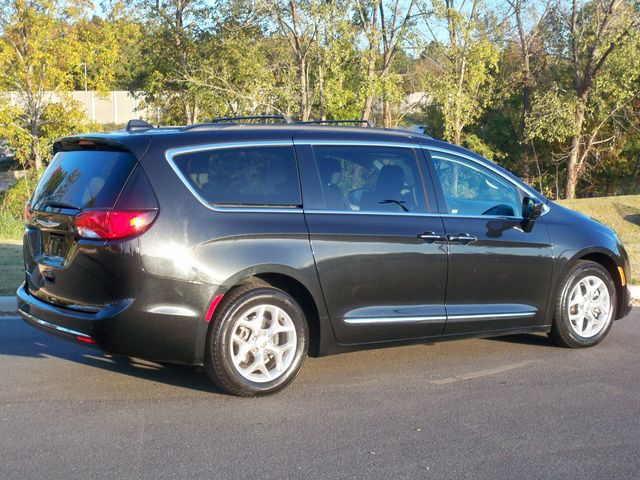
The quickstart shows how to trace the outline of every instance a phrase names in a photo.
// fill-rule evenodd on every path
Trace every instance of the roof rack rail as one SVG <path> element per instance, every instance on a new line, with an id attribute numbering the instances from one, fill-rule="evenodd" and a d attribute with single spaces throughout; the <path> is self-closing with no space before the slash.
<path id="1" fill-rule="evenodd" d="M 145 131 L 154 128 L 152 124 L 140 119 L 132 119 L 127 122 L 125 129 L 130 132 L 133 131 Z"/>
<path id="2" fill-rule="evenodd" d="M 417 133 L 421 134 L 429 138 L 433 138 L 432 136 L 427 133 L 428 127 L 425 125 L 418 125 L 414 124 L 406 127 L 397 127 L 398 130 L 402 130 L 410 132 Z"/>
<path id="3" fill-rule="evenodd" d="M 237 121 L 258 120 L 280 120 L 282 123 L 289 124 L 293 123 L 290 117 L 283 115 L 261 115 L 259 116 L 244 116 L 224 117 L 220 117 L 211 119 L 208 123 L 236 123 Z"/>
<path id="4" fill-rule="evenodd" d="M 297 124 L 338 124 L 353 123 L 366 125 L 369 129 L 374 127 L 374 123 L 369 120 L 353 119 L 351 120 L 345 119 L 343 120 L 313 120 L 294 122 Z"/>

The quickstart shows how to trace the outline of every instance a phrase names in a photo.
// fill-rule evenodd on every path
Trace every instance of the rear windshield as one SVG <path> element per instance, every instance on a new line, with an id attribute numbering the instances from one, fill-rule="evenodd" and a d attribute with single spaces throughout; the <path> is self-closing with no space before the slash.
<path id="1" fill-rule="evenodd" d="M 49 208 L 70 208 L 74 209 L 97 208 L 109 208 L 113 207 L 123 186 L 136 163 L 135 157 L 129 153 L 109 151 L 64 151 L 56 155 L 42 177 L 35 191 L 30 207 L 35 210 L 45 210 Z"/>

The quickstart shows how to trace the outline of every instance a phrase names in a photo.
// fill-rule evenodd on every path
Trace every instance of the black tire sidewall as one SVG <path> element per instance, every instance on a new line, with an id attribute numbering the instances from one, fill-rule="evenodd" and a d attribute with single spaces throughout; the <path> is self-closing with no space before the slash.
<path id="1" fill-rule="evenodd" d="M 289 295 L 282 291 L 271 287 L 264 287 L 249 290 L 225 304 L 213 321 L 217 323 L 210 330 L 208 342 L 207 361 L 217 383 L 224 388 L 237 395 L 248 396 L 263 395 L 275 392 L 283 388 L 291 382 L 299 372 L 306 357 L 308 348 L 308 330 L 304 315 L 300 307 Z M 272 304 L 282 309 L 290 316 L 296 329 L 297 343 L 293 361 L 284 375 L 269 382 L 252 382 L 241 375 L 233 365 L 229 345 L 229 336 L 233 333 L 232 328 L 239 315 L 258 304 Z"/>
<path id="2" fill-rule="evenodd" d="M 585 262 L 577 265 L 568 273 L 564 283 L 560 299 L 557 306 L 555 317 L 556 327 L 560 336 L 564 343 L 571 347 L 587 347 L 595 345 L 601 342 L 608 334 L 612 326 L 616 313 L 616 306 L 617 302 L 615 286 L 608 271 L 600 265 L 592 262 Z M 606 327 L 593 337 L 583 337 L 576 333 L 571 326 L 567 311 L 569 296 L 575 285 L 581 280 L 588 276 L 595 276 L 601 279 L 604 283 L 608 290 L 610 298 L 612 311 L 611 316 Z"/>

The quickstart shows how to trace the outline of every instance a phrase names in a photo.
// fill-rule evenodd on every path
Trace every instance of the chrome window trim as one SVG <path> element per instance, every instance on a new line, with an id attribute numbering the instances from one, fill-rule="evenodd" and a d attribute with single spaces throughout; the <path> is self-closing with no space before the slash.
<path id="1" fill-rule="evenodd" d="M 54 330 L 63 333 L 90 339 L 91 337 L 87 334 L 70 329 L 51 323 L 39 318 L 32 315 L 22 310 L 17 311 L 23 316 L 32 321 L 48 329 Z"/>
<path id="2" fill-rule="evenodd" d="M 485 319 L 496 318 L 525 318 L 532 317 L 538 312 L 534 311 L 527 312 L 500 313 L 490 314 L 460 314 L 424 316 L 400 317 L 347 318 L 343 319 L 344 323 L 351 325 L 391 324 L 405 323 L 410 324 L 435 322 L 436 321 Z"/>
<path id="3" fill-rule="evenodd" d="M 477 159 L 466 154 L 439 147 L 421 145 L 422 148 L 430 152 L 432 151 L 462 158 L 472 162 L 480 167 L 484 167 L 496 174 L 504 180 L 524 191 L 527 195 L 532 197 L 543 203 L 543 211 L 541 215 L 544 215 L 550 211 L 550 208 L 539 195 L 523 182 L 521 184 L 506 176 L 502 172 L 488 164 L 482 162 Z M 482 214 L 477 216 L 466 216 L 469 217 L 476 217 L 483 218 Z M 518 219 L 522 217 L 514 217 Z"/>
<path id="4" fill-rule="evenodd" d="M 317 145 L 324 146 L 362 146 L 419 149 L 438 152 L 460 157 L 489 170 L 496 174 L 509 183 L 522 190 L 528 195 L 543 203 L 543 215 L 549 212 L 550 208 L 537 193 L 532 191 L 527 185 L 518 183 L 490 165 L 466 154 L 439 147 L 403 142 L 392 142 L 376 141 L 372 142 L 341 140 L 329 140 L 294 139 L 290 140 L 222 142 L 174 148 L 165 151 L 165 157 L 171 167 L 181 181 L 200 203 L 210 210 L 222 212 L 269 213 L 312 213 L 390 215 L 429 216 L 437 216 L 457 218 L 501 218 L 522 220 L 522 217 L 495 216 L 483 215 L 468 215 L 390 212 L 337 211 L 313 209 L 308 210 L 298 207 L 283 208 L 265 207 L 225 207 L 210 204 L 196 191 L 174 162 L 175 157 L 183 154 L 222 149 L 250 147 L 273 146 Z"/>
<path id="5" fill-rule="evenodd" d="M 174 160 L 175 157 L 184 154 L 226 149 L 252 147 L 262 147 L 285 146 L 293 148 L 294 144 L 292 140 L 276 140 L 278 141 L 242 142 L 227 142 L 198 145 L 168 149 L 165 153 L 165 158 L 173 170 L 184 185 L 199 202 L 209 210 L 220 212 L 268 213 L 304 213 L 301 207 L 253 207 L 235 206 L 225 207 L 208 203 L 195 189 L 177 166 Z"/>
<path id="6" fill-rule="evenodd" d="M 549 212 L 550 208 L 538 194 L 530 189 L 525 183 L 521 184 L 510 178 L 494 167 L 466 154 L 453 151 L 449 149 L 419 144 L 396 142 L 371 142 L 340 140 L 298 140 L 294 139 L 294 145 L 324 145 L 322 146 L 333 145 L 387 147 L 421 149 L 426 150 L 430 152 L 435 151 L 460 157 L 472 162 L 480 167 L 484 167 L 496 174 L 502 179 L 510 184 L 523 191 L 528 195 L 543 203 L 543 215 Z M 441 214 L 440 216 L 446 217 L 465 218 L 511 218 L 521 220 L 523 217 L 478 215 L 467 215 Z M 366 213 L 357 211 L 331 211 L 331 213 Z M 305 210 L 305 213 L 315 213 L 322 210 L 313 209 L 315 210 Z M 409 213 L 409 215 L 413 215 L 432 216 L 434 214 L 415 214 Z M 399 212 L 392 212 L 391 214 L 399 213 L 405 215 L 407 213 Z M 378 212 L 366 212 L 371 214 L 375 214 Z M 330 212 L 325 209 L 324 212 Z"/>
<path id="7" fill-rule="evenodd" d="M 375 147 L 404 148 L 409 148 L 418 150 L 422 147 L 420 144 L 416 144 L 401 142 L 392 142 L 376 141 L 372 142 L 341 140 L 311 140 L 301 139 L 303 140 L 294 139 L 293 141 L 294 145 L 327 146 L 352 146 Z"/>
<path id="8" fill-rule="evenodd" d="M 388 216 L 417 217 L 436 217 L 459 218 L 470 218 L 497 219 L 510 220 L 519 222 L 523 221 L 521 217 L 517 217 L 494 215 L 483 215 L 479 216 L 467 215 L 445 214 L 435 213 L 394 212 L 382 212 L 370 211 L 348 210 L 343 211 L 339 210 L 307 209 L 303 209 L 305 214 L 323 214 L 338 215 L 342 214 L 351 215 L 365 215 Z"/>

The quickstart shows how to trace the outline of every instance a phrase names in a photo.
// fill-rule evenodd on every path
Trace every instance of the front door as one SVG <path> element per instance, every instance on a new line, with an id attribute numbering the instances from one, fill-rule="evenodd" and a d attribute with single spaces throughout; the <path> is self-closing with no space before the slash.
<path id="1" fill-rule="evenodd" d="M 473 160 L 452 152 L 431 149 L 430 153 L 445 231 L 448 235 L 449 253 L 449 267 L 446 298 L 447 321 L 443 334 L 450 335 L 524 328 L 543 324 L 549 293 L 552 271 L 552 249 L 549 235 L 544 223 L 544 216 L 537 220 L 530 231 L 522 226 L 522 200 L 525 193 L 511 180 Z"/>
<path id="2" fill-rule="evenodd" d="M 318 273 L 335 334 L 339 342 L 347 344 L 426 337 L 440 334 L 446 319 L 444 304 L 447 269 L 447 247 L 443 239 L 444 227 L 433 203 L 433 190 L 424 181 L 425 171 L 421 153 L 409 145 L 405 147 L 365 144 L 313 144 L 312 140 L 296 140 L 296 149 L 301 168 L 304 196 L 305 214 Z"/>

